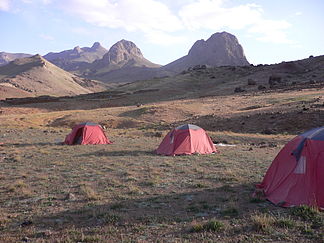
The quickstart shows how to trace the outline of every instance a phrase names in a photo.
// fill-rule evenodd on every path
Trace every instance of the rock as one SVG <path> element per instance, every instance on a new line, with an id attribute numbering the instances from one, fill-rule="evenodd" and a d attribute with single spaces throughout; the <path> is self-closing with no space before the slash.
<path id="1" fill-rule="evenodd" d="M 30 220 L 27 220 L 23 222 L 19 225 L 22 227 L 25 227 L 30 225 L 34 223 Z"/>
<path id="2" fill-rule="evenodd" d="M 263 85 L 259 85 L 258 88 L 258 90 L 266 90 L 266 87 Z"/>
<path id="3" fill-rule="evenodd" d="M 27 237 L 23 237 L 22 240 L 24 242 L 28 242 L 29 241 L 29 237 L 25 236 Z"/>
<path id="4" fill-rule="evenodd" d="M 141 52 L 141 51 L 133 42 L 129 41 L 122 39 L 124 40 L 119 41 L 112 46 L 107 53 L 103 56 L 102 60 L 107 64 L 117 64 L 121 62 L 138 58 L 142 59 L 143 58 L 144 58 Z"/>
<path id="5" fill-rule="evenodd" d="M 274 134 L 275 132 L 271 129 L 267 128 L 263 130 L 262 133 L 264 134 L 271 135 L 269 134 Z"/>
<path id="6" fill-rule="evenodd" d="M 256 81 L 252 79 L 248 79 L 248 85 L 256 85 Z"/>
<path id="7" fill-rule="evenodd" d="M 316 84 L 316 81 L 315 80 L 311 80 L 310 79 L 309 84 Z"/>
<path id="8" fill-rule="evenodd" d="M 235 93 L 244 92 L 245 90 L 240 87 L 236 87 L 234 90 Z"/>
<path id="9" fill-rule="evenodd" d="M 281 83 L 282 79 L 282 77 L 277 75 L 271 75 L 269 78 L 269 82 L 268 80 L 269 85 L 275 85 L 279 83 Z"/>
<path id="10" fill-rule="evenodd" d="M 65 198 L 65 200 L 74 201 L 77 199 L 75 195 L 72 193 L 68 193 Z"/>
<path id="11" fill-rule="evenodd" d="M 180 72 L 185 69 L 198 65 L 205 66 L 203 65 L 214 66 L 241 66 L 250 65 L 246 58 L 242 47 L 235 36 L 229 33 L 225 32 L 220 32 L 212 35 L 209 39 L 205 40 L 197 40 L 194 44 L 189 51 L 187 55 L 173 62 L 168 64 L 163 67 L 166 70 Z"/>

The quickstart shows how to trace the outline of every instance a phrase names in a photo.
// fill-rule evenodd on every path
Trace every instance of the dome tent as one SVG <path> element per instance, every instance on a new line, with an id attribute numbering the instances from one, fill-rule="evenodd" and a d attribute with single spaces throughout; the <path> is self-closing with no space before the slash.
<path id="1" fill-rule="evenodd" d="M 208 154 L 213 153 L 217 151 L 210 137 L 206 134 L 205 130 L 195 125 L 190 124 L 186 124 L 177 127 L 169 132 L 165 137 L 161 143 L 156 151 L 157 154 L 166 155 L 177 155 L 192 154 L 196 153 L 201 154 Z"/>
<path id="2" fill-rule="evenodd" d="M 313 206 L 324 209 L 324 127 L 320 127 L 308 131 L 296 137 L 286 144 L 276 157 L 269 168 L 261 184 L 257 185 L 257 188 L 263 192 L 265 197 L 270 201 L 276 204 L 286 207 L 304 205 Z"/>
<path id="3" fill-rule="evenodd" d="M 82 123 L 77 125 L 73 127 L 72 132 L 66 136 L 64 143 L 64 144 L 71 145 L 79 144 L 83 145 L 94 144 L 112 144 L 106 136 L 101 126 L 98 124 L 90 122 L 85 122 L 87 123 Z"/>

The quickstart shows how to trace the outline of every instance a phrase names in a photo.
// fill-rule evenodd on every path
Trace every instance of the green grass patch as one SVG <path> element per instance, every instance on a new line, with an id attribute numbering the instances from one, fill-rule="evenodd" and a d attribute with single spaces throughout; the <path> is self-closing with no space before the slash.
<path id="1" fill-rule="evenodd" d="M 200 232 L 204 231 L 219 232 L 225 228 L 224 223 L 221 222 L 213 219 L 203 223 L 193 223 L 193 224 L 190 229 L 190 232 Z"/>

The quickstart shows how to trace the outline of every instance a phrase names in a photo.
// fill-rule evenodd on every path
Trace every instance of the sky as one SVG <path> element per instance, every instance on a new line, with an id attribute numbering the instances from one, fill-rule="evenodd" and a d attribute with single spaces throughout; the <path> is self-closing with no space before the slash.
<path id="1" fill-rule="evenodd" d="M 115 43 L 122 39 L 134 42 L 141 50 L 145 58 L 155 63 L 165 65 L 187 54 L 194 42 L 201 39 L 207 40 L 213 33 L 225 31 L 235 35 L 242 46 L 249 62 L 255 64 L 270 64 L 301 59 L 313 56 L 324 55 L 324 0 L 0 0 L 0 52 L 39 54 L 44 55 L 49 52 L 59 52 L 65 50 L 72 49 L 76 46 L 89 47 L 95 42 L 100 42 L 102 46 L 108 49 Z"/>

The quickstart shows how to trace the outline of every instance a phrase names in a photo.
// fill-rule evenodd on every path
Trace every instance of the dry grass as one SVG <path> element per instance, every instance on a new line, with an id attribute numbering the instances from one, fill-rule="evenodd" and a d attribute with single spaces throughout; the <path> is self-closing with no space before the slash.
<path id="1" fill-rule="evenodd" d="M 287 103 L 300 101 L 295 97 L 302 96 L 294 92 L 287 94 L 263 94 L 266 96 L 230 96 L 155 103 L 139 108 L 135 106 L 98 108 L 94 103 L 78 101 L 84 110 L 71 110 L 77 104 L 75 100 L 64 103 L 69 111 L 58 111 L 54 104 L 39 104 L 31 114 L 8 114 L 1 118 L 0 129 L 0 142 L 6 142 L 1 147 L 2 157 L 0 175 L 0 232 L 2 242 L 19 242 L 27 238 L 31 242 L 210 242 L 217 240 L 224 242 L 323 242 L 324 218 L 323 212 L 315 212 L 306 208 L 300 208 L 293 211 L 275 206 L 263 200 L 252 200 L 251 196 L 254 190 L 255 184 L 260 182 L 270 163 L 281 148 L 294 135 L 290 134 L 269 134 L 236 132 L 229 126 L 223 131 L 212 129 L 208 131 L 214 142 L 224 142 L 236 145 L 231 147 L 218 147 L 220 153 L 215 155 L 170 156 L 159 156 L 153 153 L 169 129 L 178 123 L 186 121 L 199 107 L 197 119 L 201 121 L 201 117 L 215 113 L 223 114 L 225 119 L 234 119 L 236 115 L 255 111 L 241 109 L 257 105 L 270 114 L 278 109 L 287 109 Z M 56 141 L 63 141 L 71 125 L 84 120 L 92 120 L 107 125 L 106 133 L 114 143 L 109 145 L 87 146 L 62 146 Z M 323 91 L 311 91 L 308 95 L 318 96 Z M 13 107 L 13 113 L 18 112 L 23 107 Z M 206 120 L 208 126 L 212 127 L 214 120 Z M 290 99 L 283 102 L 272 102 L 285 98 Z M 270 107 L 270 102 L 276 103 Z"/>

